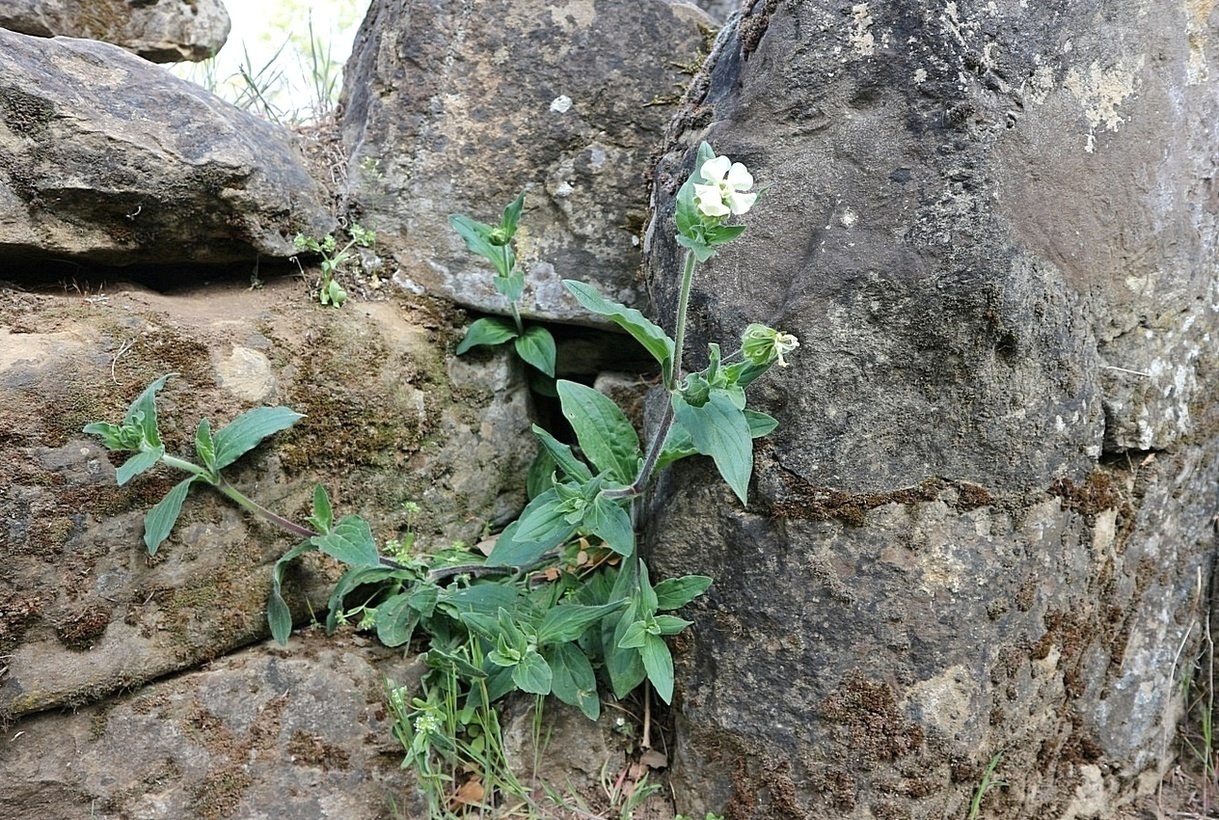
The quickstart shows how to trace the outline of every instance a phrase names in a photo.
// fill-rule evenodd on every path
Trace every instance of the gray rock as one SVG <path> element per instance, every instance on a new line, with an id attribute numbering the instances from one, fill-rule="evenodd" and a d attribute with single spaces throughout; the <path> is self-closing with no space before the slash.
<path id="1" fill-rule="evenodd" d="M 47 820 L 70 817 L 113 818 L 316 818 L 337 817 L 366 820 L 391 816 L 391 806 L 408 816 L 423 817 L 412 771 L 401 768 L 402 748 L 391 736 L 384 677 L 400 673 L 392 669 L 392 654 L 351 638 L 330 639 L 313 633 L 300 636 L 288 650 L 264 643 L 213 662 L 206 669 L 171 678 L 76 712 L 38 716 L 8 728 L 0 769 L 6 787 L 0 795 L 0 816 Z"/>
<path id="2" fill-rule="evenodd" d="M 7 0 L 0 12 L 0 27 L 24 34 L 41 37 L 63 36 L 104 41 L 117 45 L 153 62 L 201 61 L 213 56 L 224 46 L 230 31 L 230 19 L 223 3 L 217 0 L 77 0 Z"/>
<path id="3" fill-rule="evenodd" d="M 704 137 L 774 187 L 744 219 L 747 234 L 697 273 L 691 324 L 695 351 L 737 337 L 748 321 L 764 321 L 800 336 L 801 348 L 754 389 L 754 405 L 777 416 L 780 428 L 757 452 L 750 506 L 744 511 L 698 465 L 680 465 L 660 488 L 650 538 L 659 576 L 703 571 L 717 582 L 692 609 L 697 626 L 679 656 L 677 803 L 746 817 L 963 817 L 985 766 L 1000 751 L 1006 788 L 987 797 L 986 817 L 1114 817 L 1115 807 L 1153 785 L 1169 762 L 1162 751 L 1182 706 L 1177 680 L 1196 645 L 1197 578 L 1210 569 L 1214 488 L 1219 480 L 1216 232 L 1210 183 L 1219 100 L 1207 50 L 1208 20 L 1193 4 L 1083 3 L 1064 5 L 904 2 L 843 7 L 761 1 L 731 32 L 674 126 L 672 147 L 660 163 L 649 272 L 662 317 L 674 305 L 679 253 L 672 239 L 672 198 Z"/>
<path id="4" fill-rule="evenodd" d="M 230 106 L 202 89 L 110 44 L 65 38 L 43 39 L 0 30 L 0 260 L 58 259 L 114 265 L 251 262 L 259 255 L 284 258 L 296 253 L 291 239 L 298 231 L 323 236 L 335 227 L 323 188 L 310 177 L 288 131 Z"/>
<path id="5" fill-rule="evenodd" d="M 375 228 L 398 262 L 397 283 L 415 293 L 421 288 L 483 311 L 506 312 L 506 303 L 493 289 L 489 265 L 472 256 L 446 222 L 450 213 L 464 213 L 483 222 L 497 222 L 502 209 L 523 189 L 528 193 L 518 244 L 521 268 L 529 278 L 522 311 L 529 316 L 565 321 L 589 320 L 559 282 L 567 277 L 595 282 L 614 299 L 644 307 L 647 298 L 638 285 L 639 237 L 647 206 L 646 166 L 661 138 L 683 84 L 699 61 L 709 19 L 693 6 L 656 0 L 625 4 L 608 0 L 580 0 L 556 5 L 517 0 L 500 0 L 467 6 L 434 0 L 410 5 L 374 0 L 353 51 L 343 96 L 343 135 L 351 157 L 350 194 L 367 212 L 363 222 Z"/>
<path id="6" fill-rule="evenodd" d="M 80 431 L 91 420 L 117 420 L 143 387 L 162 373 L 174 372 L 159 401 L 161 430 L 170 452 L 189 457 L 198 420 L 208 416 L 215 430 L 254 404 L 283 404 L 307 416 L 232 466 L 229 480 L 263 505 L 299 522 L 307 517 L 315 483 L 327 486 L 337 514 L 362 513 L 381 544 L 412 530 L 423 548 L 477 541 L 485 527 L 524 505 L 524 476 L 534 453 L 529 404 L 520 365 L 503 354 L 451 365 L 443 352 L 445 319 L 423 305 L 349 302 L 342 310 L 309 308 L 307 292 L 296 280 L 279 281 L 258 290 L 214 286 L 202 294 L 168 297 L 129 288 L 87 295 L 38 295 L 0 289 L 0 469 L 0 657 L 0 720 L 64 705 L 79 705 L 207 661 L 267 635 L 265 611 L 273 561 L 297 543 L 201 486 L 188 496 L 177 528 L 152 559 L 141 541 L 144 514 L 183 476 L 161 467 L 117 488 L 113 471 L 123 460 Z M 315 553 L 294 564 L 286 576 L 286 593 L 299 621 L 325 613 L 326 597 L 341 567 Z M 419 504 L 417 515 L 403 509 L 405 500 Z"/>

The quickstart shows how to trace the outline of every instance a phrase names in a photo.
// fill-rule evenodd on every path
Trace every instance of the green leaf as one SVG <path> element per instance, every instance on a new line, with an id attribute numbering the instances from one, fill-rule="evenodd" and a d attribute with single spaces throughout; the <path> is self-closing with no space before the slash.
<path id="1" fill-rule="evenodd" d="M 322 534 L 330 533 L 333 523 L 333 510 L 326 490 L 320 483 L 315 486 L 313 495 L 312 514 L 307 521 Z"/>
<path id="2" fill-rule="evenodd" d="M 716 255 L 716 251 L 703 241 L 683 235 L 679 235 L 675 238 L 678 244 L 692 251 L 697 261 L 702 263 L 707 261 Z"/>
<path id="3" fill-rule="evenodd" d="M 526 473 L 526 485 L 527 497 L 531 500 L 553 486 L 552 479 L 557 463 L 547 448 L 543 447 L 538 450 Z M 537 432 L 539 428 L 535 424 L 533 430 Z"/>
<path id="4" fill-rule="evenodd" d="M 107 422 L 95 422 L 87 425 L 82 429 L 84 433 L 100 437 L 103 441 L 104 446 L 110 451 L 139 451 L 143 433 L 137 429 L 130 427 L 117 425 Z"/>
<path id="5" fill-rule="evenodd" d="M 506 207 L 501 218 L 500 227 L 504 232 L 506 239 L 510 241 L 514 236 L 516 232 L 525 197 L 525 191 L 521 191 L 515 200 Z"/>
<path id="6" fill-rule="evenodd" d="M 154 448 L 161 444 L 158 429 L 155 402 L 155 396 L 171 376 L 177 375 L 175 372 L 163 376 L 150 383 L 141 394 L 130 406 L 124 418 L 124 427 L 136 427 L 141 430 L 144 440 Z"/>
<path id="7" fill-rule="evenodd" d="M 548 432 L 537 425 L 532 426 L 533 431 L 544 447 L 544 452 L 548 452 L 552 464 L 556 464 L 566 475 L 580 482 L 589 482 L 593 477 L 591 471 L 584 463 L 575 457 L 569 445 L 559 442 Z"/>
<path id="8" fill-rule="evenodd" d="M 646 673 L 656 692 L 666 704 L 671 704 L 674 684 L 674 671 L 672 657 L 668 647 L 660 637 L 648 634 L 640 653 Z"/>
<path id="9" fill-rule="evenodd" d="M 557 384 L 563 416 L 570 422 L 585 456 L 601 471 L 609 473 L 611 477 L 625 485 L 631 484 L 637 476 L 641 455 L 638 437 L 633 427 L 615 403 L 597 390 L 575 382 L 560 380 Z"/>
<path id="10" fill-rule="evenodd" d="M 500 254 L 499 247 L 491 243 L 490 238 L 491 233 L 494 229 L 489 225 L 482 223 L 460 214 L 453 214 L 449 216 L 449 225 L 461 236 L 469 250 L 495 263 Z"/>
<path id="11" fill-rule="evenodd" d="M 441 590 L 437 605 L 442 607 L 454 617 L 460 619 L 464 613 L 473 612 L 485 614 L 494 617 L 500 608 L 513 609 L 519 606 L 519 596 L 514 588 L 498 583 L 482 583 L 471 587 Z"/>
<path id="12" fill-rule="evenodd" d="M 537 643 L 542 646 L 575 641 L 591 626 L 605 616 L 620 609 L 627 604 L 626 599 L 598 606 L 592 606 L 576 604 L 561 604 L 546 611 L 537 629 Z"/>
<path id="13" fill-rule="evenodd" d="M 635 535 L 629 514 L 619 502 L 599 496 L 586 510 L 583 523 L 585 529 L 599 537 L 616 553 L 626 556 L 631 554 L 635 547 Z"/>
<path id="14" fill-rule="evenodd" d="M 195 446 L 197 455 L 207 469 L 214 475 L 216 471 L 215 462 L 216 457 L 215 448 L 208 419 L 202 418 L 198 424 L 195 437 Z"/>
<path id="15" fill-rule="evenodd" d="M 507 566 L 522 567 L 531 565 L 545 553 L 562 543 L 574 532 L 574 528 L 563 519 L 563 513 L 557 509 L 558 499 L 557 493 L 552 489 L 541 494 L 528 504 L 518 520 L 505 529 L 497 540 L 494 548 L 484 563 L 488 566 Z M 520 531 L 526 519 L 537 516 L 531 525 L 540 534 L 535 539 L 522 535 Z"/>
<path id="16" fill-rule="evenodd" d="M 605 670 L 610 680 L 611 687 L 616 697 L 620 699 L 624 698 L 644 680 L 646 673 L 638 649 L 619 649 L 619 642 L 637 618 L 638 610 L 636 603 L 630 602 L 619 619 L 609 618 L 602 621 L 602 641 L 605 654 L 604 658 Z"/>
<path id="17" fill-rule="evenodd" d="M 751 438 L 757 438 L 765 436 L 772 432 L 776 428 L 778 424 L 777 420 L 767 414 L 753 410 L 745 409 L 743 412 L 749 428 Z"/>
<path id="18" fill-rule="evenodd" d="M 272 407 L 264 406 L 244 412 L 222 429 L 214 434 L 215 454 L 214 470 L 220 470 L 234 462 L 269 436 L 288 428 L 304 416 L 282 406 Z"/>
<path id="19" fill-rule="evenodd" d="M 654 614 L 658 608 L 658 596 L 650 583 L 648 566 L 641 562 L 639 566 L 639 576 L 638 587 L 640 610 L 641 617 Z"/>
<path id="20" fill-rule="evenodd" d="M 695 446 L 700 453 L 711 456 L 723 477 L 744 505 L 752 469 L 752 441 L 749 426 L 742 411 L 736 408 L 729 397 L 724 392 L 714 391 L 706 405 L 696 408 L 689 405 L 677 394 L 672 395 L 672 403 L 677 421 L 689 432 Z"/>
<path id="21" fill-rule="evenodd" d="M 644 644 L 647 636 L 646 621 L 639 620 L 632 623 L 624 632 L 622 638 L 618 641 L 617 646 L 622 649 L 632 649 L 641 648 Z"/>
<path id="22" fill-rule="evenodd" d="M 522 273 L 512 271 L 515 264 L 515 256 L 511 246 L 505 246 L 498 258 L 493 260 L 501 274 L 494 278 L 493 283 L 498 291 L 511 303 L 517 303 L 523 293 L 525 281 Z"/>
<path id="23" fill-rule="evenodd" d="M 553 674 L 551 669 L 544 658 L 536 650 L 528 650 L 512 671 L 512 679 L 516 686 L 522 691 L 533 694 L 544 695 L 550 694 L 551 690 Z"/>
<path id="24" fill-rule="evenodd" d="M 149 555 L 155 555 L 160 544 L 168 537 L 180 514 L 181 507 L 194 480 L 193 476 L 177 484 L 155 505 L 147 513 L 144 526 L 144 541 Z"/>
<path id="25" fill-rule="evenodd" d="M 674 610 L 683 606 L 706 591 L 714 581 L 711 577 L 699 575 L 687 575 L 678 578 L 666 579 L 655 586 L 654 590 L 657 597 L 657 610 L 661 611 Z"/>
<path id="26" fill-rule="evenodd" d="M 694 170 L 691 176 L 692 181 L 702 184 L 708 181 L 702 174 L 702 169 L 705 164 L 716 157 L 716 153 L 710 144 L 705 141 L 701 141 L 697 152 Z"/>
<path id="27" fill-rule="evenodd" d="M 696 229 L 700 226 L 701 222 L 694 197 L 694 178 L 689 178 L 679 189 L 676 201 L 675 219 L 679 235 L 694 238 Z"/>
<path id="28" fill-rule="evenodd" d="M 132 478 L 150 469 L 158 463 L 164 454 L 164 446 L 158 444 L 154 449 L 144 450 L 132 456 L 116 470 L 116 482 L 120 487 Z"/>
<path id="29" fill-rule="evenodd" d="M 549 376 L 555 377 L 556 346 L 552 335 L 543 327 L 536 325 L 531 325 L 526 329 L 524 334 L 516 338 L 514 342 L 515 350 L 522 360 Z"/>
<path id="30" fill-rule="evenodd" d="M 282 580 L 284 571 L 288 563 L 303 554 L 313 549 L 312 543 L 306 542 L 291 549 L 278 559 L 272 570 L 272 589 L 268 600 L 267 611 L 268 622 L 274 639 L 281 645 L 286 645 L 294 624 L 290 609 L 282 596 Z"/>
<path id="31" fill-rule="evenodd" d="M 469 611 L 461 613 L 460 620 L 469 629 L 490 642 L 495 643 L 500 635 L 500 629 L 498 617 L 490 615 L 484 612 Z"/>
<path id="32" fill-rule="evenodd" d="M 512 321 L 498 317 L 487 317 L 476 320 L 468 327 L 465 335 L 455 351 L 456 355 L 462 355 L 474 347 L 482 345 L 491 346 L 497 346 L 516 338 L 518 334 Z"/>
<path id="33" fill-rule="evenodd" d="M 589 660 L 582 651 L 572 643 L 562 643 L 542 650 L 542 654 L 552 671 L 551 692 L 561 701 L 578 707 L 590 720 L 596 720 L 600 713 L 600 703 L 597 691 L 595 675 Z"/>
<path id="34" fill-rule="evenodd" d="M 669 635 L 678 634 L 692 624 L 693 622 L 671 615 L 657 615 L 654 620 L 662 635 Z"/>
<path id="35" fill-rule="evenodd" d="M 396 647 L 408 643 L 419 620 L 419 613 L 412 607 L 409 594 L 401 593 L 388 599 L 377 607 L 376 620 L 376 630 L 379 642 L 389 647 Z"/>
<path id="36" fill-rule="evenodd" d="M 645 317 L 639 311 L 605 299 L 596 288 L 576 280 L 564 280 L 564 284 L 582 306 L 594 313 L 605 316 L 625 330 L 633 337 L 665 368 L 671 367 L 674 350 L 674 341 L 659 327 Z"/>
<path id="37" fill-rule="evenodd" d="M 720 225 L 707 229 L 707 243 L 712 246 L 725 244 L 740 236 L 745 230 L 747 226 L 741 225 Z"/>
<path id="38" fill-rule="evenodd" d="M 315 548 L 346 564 L 354 566 L 380 566 L 380 557 L 368 523 L 361 517 L 354 515 L 347 515 L 327 533 L 310 538 L 309 543 Z"/>
<path id="39" fill-rule="evenodd" d="M 338 625 L 338 616 L 342 611 L 343 602 L 346 595 L 362 585 L 386 580 L 401 571 L 388 566 L 358 566 L 351 568 L 344 573 L 332 589 L 328 602 L 328 615 L 326 623 L 327 634 L 331 634 Z"/>

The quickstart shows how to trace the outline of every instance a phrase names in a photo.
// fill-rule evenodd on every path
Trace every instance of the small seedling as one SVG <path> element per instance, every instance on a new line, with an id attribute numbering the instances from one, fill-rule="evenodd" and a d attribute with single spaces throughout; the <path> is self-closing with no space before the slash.
<path id="1" fill-rule="evenodd" d="M 1001 752 L 994 755 L 985 769 L 981 780 L 973 795 L 967 820 L 979 820 L 981 809 L 981 805 L 988 791 L 995 787 L 1003 787 L 1008 784 L 995 778 L 995 772 L 1003 756 Z"/>
<path id="2" fill-rule="evenodd" d="M 526 193 L 522 193 L 504 209 L 499 225 L 492 226 L 458 214 L 449 216 L 450 224 L 464 240 L 468 249 L 490 261 L 496 272 L 492 280 L 495 288 L 508 301 L 512 321 L 498 317 L 481 318 L 471 324 L 455 352 L 460 356 L 476 346 L 493 347 L 512 342 L 517 355 L 524 361 L 551 379 L 555 377 L 556 345 L 550 332 L 538 325 L 525 325 L 518 310 L 525 283 L 524 275 L 516 269 L 516 256 L 513 246 Z"/>
<path id="3" fill-rule="evenodd" d="M 338 251 L 338 242 L 331 233 L 320 240 L 301 234 L 295 235 L 294 244 L 298 250 L 315 254 L 321 256 L 321 276 L 316 293 L 320 304 L 341 307 L 348 297 L 347 293 L 338 282 L 335 275 L 347 261 L 353 257 L 357 246 L 367 248 L 375 243 L 375 232 L 364 228 L 357 224 L 353 224 L 347 229 L 351 239 Z"/>

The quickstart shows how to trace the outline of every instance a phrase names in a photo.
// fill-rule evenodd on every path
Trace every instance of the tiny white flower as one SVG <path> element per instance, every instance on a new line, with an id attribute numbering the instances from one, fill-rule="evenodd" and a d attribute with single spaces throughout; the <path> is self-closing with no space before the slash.
<path id="1" fill-rule="evenodd" d="M 748 326 L 742 337 L 742 353 L 746 359 L 759 366 L 765 366 L 775 361 L 781 368 L 789 366 L 784 356 L 795 350 L 800 345 L 797 337 L 792 334 L 784 333 L 760 324 L 755 323 Z"/>
<path id="2" fill-rule="evenodd" d="M 694 184 L 695 201 L 700 212 L 709 217 L 723 217 L 730 214 L 739 215 L 746 213 L 756 201 L 757 194 L 747 192 L 754 184 L 753 177 L 742 163 L 734 163 L 726 156 L 717 156 L 703 164 L 700 173 L 709 184 Z"/>

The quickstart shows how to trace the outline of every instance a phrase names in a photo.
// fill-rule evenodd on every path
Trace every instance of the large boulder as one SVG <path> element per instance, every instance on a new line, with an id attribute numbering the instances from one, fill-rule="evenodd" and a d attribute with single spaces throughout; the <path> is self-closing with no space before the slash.
<path id="1" fill-rule="evenodd" d="M 1115 806 L 1157 783 L 1183 699 L 1178 682 L 1196 644 L 1199 579 L 1210 571 L 1215 491 L 1219 477 L 1219 326 L 1213 124 L 1219 115 L 1209 4 L 1134 2 L 1023 4 L 902 2 L 882 4 L 759 3 L 728 32 L 674 128 L 672 145 L 661 163 L 649 271 L 662 317 L 674 303 L 680 259 L 672 234 L 673 195 L 704 137 L 773 186 L 745 220 L 747 234 L 697 273 L 691 323 L 694 350 L 739 336 L 747 321 L 765 321 L 801 337 L 790 364 L 755 387 L 757 407 L 777 415 L 781 427 L 757 453 L 750 505 L 743 511 L 701 466 L 679 466 L 660 489 L 649 537 L 659 575 L 705 572 L 717 582 L 690 610 L 697 625 L 679 651 L 677 803 L 744 817 L 963 818 L 988 762 L 1002 754 L 998 780 L 983 806 L 985 817 L 1112 817 Z"/>
<path id="2" fill-rule="evenodd" d="M 402 747 L 390 734 L 391 714 L 386 705 L 386 677 L 408 685 L 410 668 L 392 660 L 393 653 L 350 638 L 331 639 L 318 634 L 305 634 L 288 649 L 262 644 L 220 659 L 203 669 L 152 683 L 146 687 L 70 713 L 52 713 L 28 719 L 7 735 L 0 776 L 7 786 L 0 795 L 0 816 L 28 820 L 58 820 L 69 817 L 116 818 L 340 817 L 346 820 L 376 820 L 387 816 L 391 805 L 413 817 L 423 816 L 413 771 L 401 768 Z"/>
<path id="3" fill-rule="evenodd" d="M 693 6 L 659 0 L 625 3 L 610 0 L 580 0 L 542 4 L 527 0 L 482 0 L 466 5 L 434 0 L 411 4 L 374 0 L 354 47 L 343 94 L 343 137 L 351 157 L 350 194 L 367 212 L 363 221 L 374 228 L 399 265 L 398 283 L 417 293 L 421 288 L 483 311 L 506 312 L 506 303 L 493 288 L 489 265 L 470 254 L 448 224 L 449 213 L 464 213 L 485 222 L 497 222 L 501 210 L 524 188 L 527 207 L 518 238 L 520 265 L 529 282 L 521 312 L 528 316 L 567 321 L 589 318 L 560 285 L 562 277 L 592 281 L 619 301 L 642 307 L 647 299 L 636 278 L 640 262 L 639 237 L 647 206 L 646 169 L 690 73 L 700 60 L 710 18 Z"/>
<path id="4" fill-rule="evenodd" d="M 224 46 L 230 31 L 230 18 L 221 0 L 53 0 L 6 0 L 0 11 L 0 28 L 39 37 L 62 36 L 98 40 L 115 44 L 153 62 L 201 61 L 212 57 Z"/>
<path id="5" fill-rule="evenodd" d="M 529 398 L 519 364 L 500 354 L 478 364 L 453 360 L 443 352 L 450 317 L 426 305 L 370 302 L 334 310 L 311 303 L 301 280 L 278 280 L 259 290 L 230 285 L 169 297 L 131 287 L 57 295 L 0 290 L 0 472 L 0 657 L 0 721 L 54 707 L 83 704 L 222 655 L 267 635 L 265 611 L 273 563 L 299 540 L 255 519 L 204 486 L 191 491 L 176 529 L 153 557 L 147 556 L 141 535 L 144 515 L 183 475 L 162 466 L 118 488 L 114 470 L 124 459 L 81 431 L 89 421 L 120 420 L 127 405 L 158 375 L 175 372 L 160 395 L 160 427 L 170 453 L 190 457 L 196 424 L 206 416 L 216 429 L 250 406 L 285 405 L 307 416 L 232 466 L 229 480 L 264 506 L 301 523 L 308 516 L 314 485 L 326 485 L 339 515 L 363 513 L 380 543 L 414 532 L 422 547 L 440 548 L 460 539 L 469 543 L 524 505 L 524 476 L 533 455 Z M 315 553 L 291 567 L 285 589 L 298 620 L 321 614 L 339 566 Z M 402 507 L 409 500 L 419 505 L 414 515 Z"/>
<path id="6" fill-rule="evenodd" d="M 226 104 L 206 91 L 110 44 L 64 38 L 44 39 L 0 30 L 0 260 L 56 259 L 109 265 L 255 262 L 259 255 L 284 258 L 296 253 L 292 240 L 298 231 L 322 237 L 335 227 L 324 188 L 312 179 L 288 131 Z"/>

